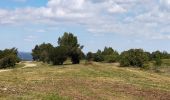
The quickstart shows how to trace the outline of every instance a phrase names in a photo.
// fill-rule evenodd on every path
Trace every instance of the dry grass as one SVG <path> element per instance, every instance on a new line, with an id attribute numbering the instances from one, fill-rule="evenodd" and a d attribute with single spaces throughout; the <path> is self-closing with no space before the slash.
<path id="1" fill-rule="evenodd" d="M 135 100 L 139 99 L 144 100 L 168 100 L 170 97 L 170 77 L 166 75 L 162 74 L 152 73 L 140 70 L 141 69 L 127 68 L 123 68 L 117 67 L 113 64 L 94 63 L 91 65 L 86 65 L 82 64 L 78 65 L 73 65 L 53 66 L 45 64 L 39 63 L 35 63 L 38 65 L 35 67 L 25 68 L 23 69 L 19 68 L 6 72 L 0 72 L 0 99 L 9 100 L 34 100 L 32 99 L 41 100 L 98 100 Z"/>

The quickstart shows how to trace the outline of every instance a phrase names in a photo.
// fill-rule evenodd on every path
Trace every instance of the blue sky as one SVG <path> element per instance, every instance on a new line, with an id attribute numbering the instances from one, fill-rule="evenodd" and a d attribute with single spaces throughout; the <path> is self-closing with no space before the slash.
<path id="1" fill-rule="evenodd" d="M 31 49 L 37 44 L 44 43 L 42 42 L 51 43 L 57 46 L 57 41 L 58 37 L 63 35 L 64 32 L 70 32 L 74 33 L 78 37 L 80 44 L 85 46 L 83 50 L 86 52 L 91 51 L 95 52 L 98 49 L 102 49 L 106 46 L 112 47 L 120 52 L 132 48 L 142 48 L 147 51 L 164 50 L 170 52 L 170 0 L 1 0 L 0 3 L 0 49 L 10 48 L 15 47 L 20 51 L 31 52 Z"/>

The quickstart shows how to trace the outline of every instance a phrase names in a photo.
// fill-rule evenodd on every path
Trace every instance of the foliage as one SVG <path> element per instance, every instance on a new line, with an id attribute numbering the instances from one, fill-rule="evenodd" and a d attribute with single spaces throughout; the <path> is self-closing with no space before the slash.
<path id="1" fill-rule="evenodd" d="M 102 53 L 104 57 L 104 61 L 105 61 L 109 63 L 115 62 L 118 61 L 119 53 L 116 51 L 112 49 L 114 48 L 109 47 L 105 47 L 103 52 Z"/>
<path id="2" fill-rule="evenodd" d="M 170 54 L 167 53 L 169 52 L 163 51 L 164 52 L 159 51 L 155 51 L 154 53 L 153 51 L 151 55 L 152 59 L 153 60 L 154 60 L 158 58 L 159 57 L 161 59 L 170 59 Z"/>
<path id="3" fill-rule="evenodd" d="M 119 57 L 121 57 L 120 62 L 121 66 L 130 66 L 143 67 L 144 65 L 148 60 L 149 59 L 146 53 L 141 49 L 130 49 L 130 50 L 122 52 L 121 56 Z"/>
<path id="4" fill-rule="evenodd" d="M 58 42 L 59 46 L 63 46 L 66 47 L 68 52 L 67 53 L 68 57 L 70 57 L 72 61 L 73 64 L 79 64 L 81 57 L 82 59 L 83 53 L 81 50 L 83 49 L 83 46 L 80 46 L 80 44 L 78 44 L 78 40 L 76 36 L 75 36 L 71 33 L 69 33 L 65 32 L 63 36 L 58 38 Z"/>
<path id="5" fill-rule="evenodd" d="M 66 61 L 67 57 L 67 52 L 66 54 L 67 50 L 66 47 L 60 46 L 57 47 L 52 49 L 52 51 L 50 53 L 50 60 L 52 61 L 53 65 L 61 65 L 65 62 L 63 61 Z"/>
<path id="6" fill-rule="evenodd" d="M 36 45 L 35 47 L 32 51 L 33 60 L 37 61 L 41 61 L 49 63 L 50 61 L 49 55 L 51 50 L 53 49 L 53 46 L 49 43 L 46 44 L 44 43 L 40 45 Z"/>
<path id="7" fill-rule="evenodd" d="M 39 46 L 37 44 L 34 49 L 32 51 L 33 60 L 35 61 L 39 61 L 40 55 L 39 51 L 40 52 Z"/>
<path id="8" fill-rule="evenodd" d="M 82 51 L 83 46 L 81 46 L 78 44 L 78 40 L 76 36 L 75 36 L 71 33 L 67 33 L 65 32 L 63 36 L 58 38 L 58 45 L 60 46 L 56 47 L 52 47 L 54 46 L 49 43 L 47 44 L 44 43 L 40 45 L 36 45 L 34 49 L 32 51 L 33 60 L 36 61 L 41 61 L 48 63 L 52 62 L 54 65 L 59 64 L 59 65 L 63 64 L 63 62 L 67 59 L 65 58 L 70 57 L 73 64 L 77 64 L 80 63 L 80 59 L 84 57 L 84 53 Z"/>
<path id="9" fill-rule="evenodd" d="M 156 58 L 155 61 L 155 66 L 161 66 L 162 64 L 162 62 L 160 58 Z"/>
<path id="10" fill-rule="evenodd" d="M 112 49 L 114 48 L 109 47 L 105 47 L 103 51 L 99 50 L 95 53 L 93 53 L 89 52 L 87 55 L 87 60 L 92 60 L 98 62 L 104 62 L 102 61 L 110 63 L 117 62 L 119 57 L 119 53 L 116 51 Z"/>
<path id="11" fill-rule="evenodd" d="M 93 60 L 97 62 L 101 62 L 104 61 L 104 56 L 102 55 L 102 51 L 100 50 L 98 50 L 97 53 L 93 54 L 94 56 Z"/>
<path id="12" fill-rule="evenodd" d="M 13 49 L 6 49 L 2 51 L 1 49 L 0 54 L 0 68 L 3 68 L 14 67 L 16 63 L 20 61 L 20 59 L 18 57 L 18 52 L 16 48 L 11 48 Z"/>
<path id="13" fill-rule="evenodd" d="M 88 52 L 86 56 L 86 60 L 89 61 L 93 61 L 94 56 L 92 52 Z"/>

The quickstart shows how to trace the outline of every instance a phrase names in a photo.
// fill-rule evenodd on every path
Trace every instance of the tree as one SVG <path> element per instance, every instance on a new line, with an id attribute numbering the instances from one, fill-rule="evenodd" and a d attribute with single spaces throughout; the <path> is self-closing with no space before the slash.
<path id="1" fill-rule="evenodd" d="M 94 56 L 93 60 L 97 62 L 101 62 L 104 61 L 104 56 L 103 58 L 102 52 L 103 51 L 99 50 L 94 54 Z"/>
<path id="2" fill-rule="evenodd" d="M 50 53 L 50 61 L 52 61 L 53 65 L 62 65 L 64 62 L 65 61 L 67 60 L 67 48 L 63 46 L 59 46 L 57 47 L 52 49 Z"/>
<path id="3" fill-rule="evenodd" d="M 94 56 L 92 52 L 88 52 L 86 56 L 86 60 L 89 61 L 93 61 Z"/>
<path id="4" fill-rule="evenodd" d="M 158 50 L 154 52 L 152 52 L 151 57 L 152 55 L 152 60 L 155 60 L 159 55 L 160 59 L 170 59 L 170 54 L 169 53 L 165 51 L 162 52 Z"/>
<path id="5" fill-rule="evenodd" d="M 143 67 L 144 65 L 148 60 L 149 59 L 146 53 L 141 49 L 130 49 L 130 50 L 122 52 L 121 56 L 120 61 L 121 66 L 132 66 L 139 67 Z"/>
<path id="6" fill-rule="evenodd" d="M 162 64 L 162 60 L 158 57 L 159 58 L 155 58 L 155 66 L 161 66 Z"/>
<path id="7" fill-rule="evenodd" d="M 13 49 L 6 49 L 2 51 L 1 49 L 0 52 L 0 68 L 14 67 L 16 64 L 16 63 L 20 61 L 20 60 L 18 56 L 18 52 L 16 48 L 11 48 Z"/>
<path id="8" fill-rule="evenodd" d="M 33 60 L 37 61 L 41 61 L 49 63 L 50 62 L 49 55 L 50 51 L 54 48 L 53 45 L 52 45 L 49 43 L 45 44 L 47 43 L 44 43 L 40 45 L 36 45 L 34 49 L 32 51 Z"/>
<path id="9" fill-rule="evenodd" d="M 103 62 L 103 61 L 108 63 L 112 63 L 118 61 L 119 57 L 119 53 L 117 51 L 110 47 L 105 47 L 103 51 L 99 50 L 95 53 L 93 53 L 89 52 L 87 55 L 87 60 L 90 60 L 98 62 Z"/>
<path id="10" fill-rule="evenodd" d="M 33 60 L 35 61 L 39 61 L 40 57 L 40 49 L 38 45 L 36 45 L 34 49 L 32 51 Z"/>
<path id="11" fill-rule="evenodd" d="M 14 67 L 16 64 L 17 60 L 15 56 L 13 55 L 9 55 L 5 57 L 0 60 L 0 68 Z"/>
<path id="12" fill-rule="evenodd" d="M 117 51 L 110 47 L 105 47 L 103 52 L 102 53 L 103 57 L 104 55 L 104 61 L 108 62 L 109 63 L 115 62 L 118 61 L 119 55 L 119 53 Z"/>
<path id="13" fill-rule="evenodd" d="M 80 46 L 80 44 L 78 44 L 78 40 L 76 36 L 75 36 L 71 33 L 69 33 L 65 32 L 63 36 L 58 38 L 58 44 L 59 46 L 63 46 L 66 47 L 68 52 L 67 51 L 67 55 L 71 58 L 73 64 L 78 64 L 80 61 L 81 57 L 83 53 L 81 50 L 83 49 L 83 46 Z"/>

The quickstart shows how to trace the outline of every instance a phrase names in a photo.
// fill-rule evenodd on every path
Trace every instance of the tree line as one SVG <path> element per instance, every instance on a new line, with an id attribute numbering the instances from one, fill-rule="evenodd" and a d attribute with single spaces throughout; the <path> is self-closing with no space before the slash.
<path id="1" fill-rule="evenodd" d="M 119 53 L 111 47 L 105 47 L 104 50 L 99 50 L 95 53 L 89 52 L 85 55 L 82 50 L 84 48 L 78 42 L 78 38 L 71 33 L 69 33 L 65 32 L 63 36 L 58 38 L 58 46 L 55 47 L 49 43 L 48 44 L 44 43 L 39 45 L 36 45 L 34 49 L 32 51 L 33 59 L 36 61 L 42 61 L 47 63 L 51 63 L 54 65 L 61 65 L 68 59 L 66 58 L 70 58 L 73 64 L 79 64 L 81 59 L 85 59 L 90 62 L 91 61 L 99 62 L 103 62 L 110 63 L 119 62 L 121 66 L 125 66 L 144 67 L 148 62 L 153 61 L 154 61 L 156 65 L 161 65 L 161 59 L 170 59 L 170 55 L 169 53 L 165 51 L 161 52 L 162 51 L 156 51 L 151 53 L 143 50 L 144 49 L 132 49 Z"/>
<path id="2" fill-rule="evenodd" d="M 152 61 L 155 62 L 155 65 L 160 66 L 162 63 L 162 59 L 170 59 L 170 55 L 169 53 L 165 51 L 161 52 L 162 51 L 156 51 L 151 53 L 143 50 L 144 49 L 132 49 L 119 53 L 111 47 L 106 47 L 102 50 L 99 50 L 96 52 L 95 53 L 89 52 L 85 55 L 82 50 L 84 46 L 80 45 L 78 41 L 78 38 L 71 33 L 69 33 L 65 32 L 63 36 L 58 38 L 57 42 L 55 43 L 59 45 L 57 46 L 53 46 L 52 44 L 48 43 L 43 43 L 39 45 L 36 45 L 32 51 L 33 60 L 36 61 L 42 61 L 42 62 L 51 64 L 52 63 L 54 65 L 62 65 L 67 59 L 71 59 L 72 64 L 79 64 L 81 59 L 84 59 L 88 61 L 89 62 L 93 61 L 98 62 L 112 63 L 116 62 L 120 63 L 120 66 L 126 66 L 141 67 L 145 67 L 145 65 Z M 0 50 L 0 68 L 14 67 L 20 60 L 18 56 L 18 52 L 16 48 L 14 48 L 10 49 Z"/>
<path id="3" fill-rule="evenodd" d="M 99 50 L 96 53 L 88 52 L 86 58 L 88 61 L 105 62 L 110 63 L 119 62 L 120 64 L 120 66 L 125 67 L 123 66 L 128 67 L 128 66 L 139 67 L 145 67 L 145 65 L 152 61 L 156 62 L 155 63 L 155 65 L 160 66 L 162 63 L 161 59 L 170 59 L 170 55 L 169 53 L 165 51 L 161 52 L 162 51 L 156 51 L 151 53 L 143 50 L 144 49 L 132 49 L 125 51 L 123 51 L 123 52 L 119 54 L 117 51 L 110 47 L 105 47 L 103 51 Z"/>

